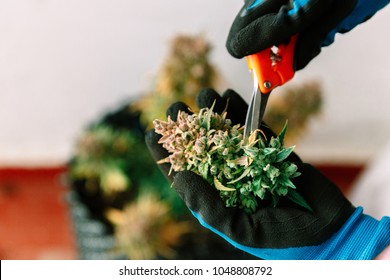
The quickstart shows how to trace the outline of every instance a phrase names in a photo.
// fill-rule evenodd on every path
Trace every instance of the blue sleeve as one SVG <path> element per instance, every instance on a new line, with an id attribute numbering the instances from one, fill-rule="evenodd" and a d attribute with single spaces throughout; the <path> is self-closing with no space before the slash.
<path id="1" fill-rule="evenodd" d="M 334 233 L 332 237 L 320 245 L 315 246 L 295 247 L 283 249 L 261 248 L 256 248 L 244 246 L 232 240 L 227 236 L 206 224 L 196 213 L 192 213 L 199 220 L 202 225 L 219 235 L 237 248 L 263 259 L 270 260 L 369 260 L 373 259 L 387 247 L 390 243 L 390 217 L 384 217 L 379 221 L 367 215 L 363 214 L 363 208 L 358 207 L 353 214 L 338 232 Z"/>
<path id="2" fill-rule="evenodd" d="M 336 33 L 344 33 L 351 30 L 359 24 L 365 21 L 374 15 L 378 11 L 385 7 L 390 1 L 390 0 L 358 0 L 356 6 L 349 16 L 342 21 L 328 34 L 327 38 L 323 42 L 322 46 L 327 46 L 333 43 Z"/>

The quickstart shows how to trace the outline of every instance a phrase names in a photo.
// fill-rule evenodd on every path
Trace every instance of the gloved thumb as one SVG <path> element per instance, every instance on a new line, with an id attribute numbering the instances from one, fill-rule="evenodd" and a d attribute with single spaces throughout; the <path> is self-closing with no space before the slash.
<path id="1" fill-rule="evenodd" d="M 218 191 L 213 187 L 205 180 L 200 176 L 190 171 L 181 171 L 174 176 L 173 187 L 181 198 L 185 203 L 190 210 L 197 213 L 201 212 L 203 217 L 204 216 L 208 217 L 212 211 L 213 212 L 219 208 L 226 210 L 221 199 L 220 199 Z"/>

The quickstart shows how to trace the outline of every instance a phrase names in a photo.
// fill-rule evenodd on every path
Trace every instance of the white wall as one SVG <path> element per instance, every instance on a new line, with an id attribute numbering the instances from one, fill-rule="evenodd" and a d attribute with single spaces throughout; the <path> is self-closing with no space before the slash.
<path id="1" fill-rule="evenodd" d="M 74 140 L 86 125 L 123 100 L 147 91 L 166 54 L 169 41 L 176 34 L 182 32 L 193 34 L 204 33 L 214 46 L 212 58 L 231 88 L 241 92 L 248 100 L 252 82 L 244 60 L 238 60 L 229 56 L 225 48 L 225 41 L 230 25 L 242 2 L 238 0 L 199 0 L 195 1 L 173 0 L 158 1 L 124 0 L 57 0 L 0 0 L 0 165 L 50 164 L 64 162 L 70 157 Z M 314 78 L 322 80 L 326 96 L 325 110 L 321 119 L 313 122 L 308 134 L 298 145 L 298 151 L 310 161 L 365 160 L 377 153 L 380 147 L 390 140 L 390 114 L 388 108 L 390 101 L 390 57 L 388 47 L 390 43 L 390 8 L 388 7 L 371 20 L 349 34 L 337 37 L 336 43 L 296 76 L 290 84 L 302 82 Z"/>

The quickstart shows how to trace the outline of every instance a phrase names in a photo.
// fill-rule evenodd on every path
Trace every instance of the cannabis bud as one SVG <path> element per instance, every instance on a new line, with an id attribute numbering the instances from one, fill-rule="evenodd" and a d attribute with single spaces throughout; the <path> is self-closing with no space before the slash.
<path id="1" fill-rule="evenodd" d="M 195 172 L 220 191 L 220 196 L 228 207 L 239 207 L 249 213 L 254 213 L 259 205 L 259 201 L 270 202 L 275 208 L 280 198 L 284 196 L 301 206 L 310 209 L 304 199 L 297 191 L 295 186 L 291 180 L 300 175 L 295 164 L 286 160 L 295 147 L 283 148 L 283 140 L 286 132 L 287 124 L 277 137 L 272 137 L 268 142 L 261 130 L 253 131 L 248 139 L 243 138 L 244 127 L 239 125 L 232 125 L 231 120 L 226 118 L 226 112 L 219 114 L 213 112 L 213 108 L 202 108 L 199 113 L 190 114 L 180 111 L 176 122 L 169 117 L 167 121 L 156 120 L 153 122 L 156 133 L 163 135 L 158 142 L 171 154 L 157 163 L 171 163 L 170 172 L 188 170 Z"/>
<path id="2" fill-rule="evenodd" d="M 115 226 L 115 235 L 119 251 L 123 252 L 131 259 L 155 259 L 160 257 L 171 259 L 176 258 L 176 249 L 181 243 L 185 235 L 191 231 L 189 222 L 176 220 L 173 216 L 169 204 L 161 200 L 157 195 L 150 192 L 145 192 L 135 201 L 126 205 L 122 211 L 114 208 L 108 210 L 106 214 L 108 218 Z"/>

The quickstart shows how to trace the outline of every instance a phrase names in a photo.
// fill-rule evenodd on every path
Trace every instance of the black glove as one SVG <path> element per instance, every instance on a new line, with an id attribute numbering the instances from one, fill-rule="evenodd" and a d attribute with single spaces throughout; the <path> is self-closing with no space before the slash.
<path id="1" fill-rule="evenodd" d="M 356 209 L 344 196 L 338 188 L 311 165 L 303 163 L 296 154 L 292 154 L 289 160 L 294 161 L 302 175 L 294 179 L 298 191 L 312 208 L 312 212 L 287 202 L 274 208 L 270 207 L 258 208 L 254 214 L 248 214 L 238 208 L 227 208 L 220 198 L 218 191 L 195 173 L 188 171 L 183 171 L 171 175 L 169 179 L 173 182 L 174 187 L 187 206 L 202 225 L 219 235 L 233 245 L 260 258 L 267 259 L 336 259 L 373 258 L 390 243 L 389 222 L 380 224 L 377 228 L 371 217 L 364 216 L 361 209 Z M 197 99 L 198 107 L 209 107 L 216 100 L 214 110 L 220 113 L 226 107 L 228 118 L 232 119 L 234 123 L 243 123 L 247 106 L 238 94 L 228 89 L 221 98 L 214 90 L 207 89 L 201 92 Z M 151 131 L 146 136 L 147 144 L 156 161 L 166 157 L 167 153 L 157 142 L 160 136 Z M 380 232 L 377 243 L 370 240 L 364 240 L 364 235 L 357 229 L 370 230 L 362 222 L 372 224 L 372 230 L 376 233 Z M 175 120 L 178 110 L 188 110 L 184 103 L 176 103 L 169 108 L 168 113 Z M 168 164 L 162 168 L 166 175 L 169 169 Z M 269 129 L 264 132 L 269 135 L 274 133 Z M 366 242 L 370 244 L 372 248 L 367 249 Z M 378 227 L 385 228 L 380 231 Z"/>
<path id="2" fill-rule="evenodd" d="M 329 45 L 334 42 L 334 37 L 337 32 L 344 33 L 350 30 L 360 23 L 364 22 L 379 10 L 388 4 L 390 0 L 293 0 L 289 1 L 283 0 L 245 0 L 245 4 L 236 17 L 231 27 L 226 44 L 227 49 L 232 56 L 239 58 L 258 52 L 266 48 L 281 44 L 286 43 L 291 36 L 299 33 L 295 54 L 295 70 L 299 70 L 303 68 L 316 56 L 320 53 L 322 47 Z"/>

